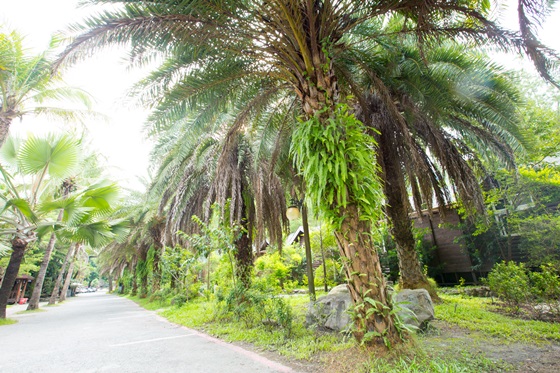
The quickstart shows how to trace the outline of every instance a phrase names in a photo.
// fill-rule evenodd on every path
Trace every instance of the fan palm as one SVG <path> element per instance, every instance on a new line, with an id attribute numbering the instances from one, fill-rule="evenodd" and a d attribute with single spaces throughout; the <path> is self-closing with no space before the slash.
<path id="1" fill-rule="evenodd" d="M 89 21 L 85 32 L 72 43 L 61 58 L 69 60 L 81 57 L 80 51 L 89 53 L 106 44 L 131 42 L 135 56 L 142 57 L 153 51 L 167 53 L 191 44 L 192 59 L 201 65 L 218 61 L 246 64 L 248 73 L 235 79 L 236 84 L 243 84 L 248 75 L 288 85 L 299 99 L 304 118 L 296 133 L 300 141 L 294 149 L 299 166 L 308 184 L 308 193 L 336 224 L 338 241 L 344 256 L 348 259 L 347 272 L 351 296 L 359 306 L 357 312 L 363 321 L 354 333 L 359 339 L 380 336 L 387 342 L 398 338 L 390 313 L 390 306 L 377 255 L 370 240 L 371 225 L 377 201 L 370 200 L 379 194 L 366 183 L 379 184 L 366 173 L 375 170 L 363 161 L 364 154 L 370 154 L 373 140 L 363 134 L 360 125 L 345 109 L 333 63 L 342 51 L 351 47 L 346 36 L 369 20 L 396 13 L 403 14 L 401 32 L 416 34 L 421 45 L 442 37 L 463 37 L 478 42 L 492 41 L 501 47 L 523 51 L 530 55 L 542 75 L 551 80 L 549 57 L 555 57 L 552 52 L 538 42 L 526 14 L 538 18 L 550 3 L 519 1 L 521 33 L 503 31 L 485 17 L 488 1 L 403 1 L 387 2 L 355 0 L 294 0 L 209 2 L 205 1 L 176 2 L 172 1 L 99 1 L 94 2 L 122 2 L 127 4 L 122 8 Z M 337 138 L 338 145 L 357 140 L 356 148 L 346 148 L 352 152 L 336 159 L 337 165 L 323 163 L 326 158 L 341 153 L 323 142 Z M 330 130 L 331 139 L 317 138 L 317 142 L 306 142 L 323 127 Z M 331 174 L 331 166 L 342 170 L 342 176 Z"/>
<path id="2" fill-rule="evenodd" d="M 64 120 L 70 122 L 82 120 L 87 111 L 78 110 L 49 106 L 54 102 L 73 101 L 81 105 L 89 111 L 91 105 L 89 96 L 81 90 L 65 86 L 58 74 L 53 75 L 51 68 L 55 51 L 60 45 L 60 39 L 52 38 L 48 50 L 38 55 L 30 55 L 23 45 L 23 37 L 16 32 L 4 32 L 0 27 L 0 147 L 4 144 L 9 132 L 10 127 L 14 119 L 35 115 L 39 115 Z"/>
<path id="3" fill-rule="evenodd" d="M 111 219 L 111 215 L 120 195 L 120 190 L 115 184 L 104 181 L 93 184 L 83 190 L 75 191 L 71 197 L 64 197 L 58 200 L 42 204 L 50 209 L 62 211 L 62 217 L 54 234 L 60 236 L 61 240 L 69 244 L 68 252 L 55 284 L 49 303 L 55 304 L 62 280 L 62 275 L 72 257 L 82 246 L 86 245 L 91 248 L 98 248 L 107 244 L 111 241 L 118 241 L 126 231 L 126 223 L 118 219 Z M 40 290 L 37 290 L 37 297 L 40 296 Z M 30 304 L 28 308 L 32 309 L 30 298 Z M 51 241 L 55 240 L 51 235 Z M 36 289 L 39 282 L 35 284 Z"/>
<path id="4" fill-rule="evenodd" d="M 49 185 L 60 181 L 69 176 L 74 172 L 79 160 L 77 146 L 75 141 L 66 136 L 62 136 L 58 138 L 51 137 L 46 139 L 41 139 L 31 136 L 22 145 L 17 154 L 18 167 L 14 173 L 19 177 L 26 177 L 27 181 L 19 185 L 14 181 L 14 177 L 5 166 L 0 166 L 2 189 L 0 197 L 3 203 L 0 218 L 3 223 L 4 229 L 0 230 L 0 235 L 9 237 L 12 245 L 12 252 L 0 291 L 0 317 L 5 319 L 5 311 L 9 293 L 15 282 L 23 256 L 29 243 L 35 241 L 39 230 L 57 224 L 51 220 L 50 214 L 55 211 L 41 204 L 41 199 L 50 194 Z M 11 153 L 5 151 L 5 155 Z"/>

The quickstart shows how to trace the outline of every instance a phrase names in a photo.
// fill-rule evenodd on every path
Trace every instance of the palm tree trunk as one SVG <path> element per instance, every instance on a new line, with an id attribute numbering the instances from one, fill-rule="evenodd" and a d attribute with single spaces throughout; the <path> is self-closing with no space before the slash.
<path id="1" fill-rule="evenodd" d="M 65 301 L 67 292 L 71 281 L 76 260 L 75 255 L 69 266 L 64 284 L 61 292 L 59 301 L 61 302 Z"/>
<path id="2" fill-rule="evenodd" d="M 163 247 L 161 247 L 156 243 L 154 246 L 154 254 L 152 266 L 152 294 L 156 292 L 160 289 L 161 285 L 161 269 L 160 265 Z"/>
<path id="3" fill-rule="evenodd" d="M 140 278 L 140 293 L 139 298 L 146 298 L 148 290 L 148 282 L 147 259 L 147 251 L 148 251 L 146 247 L 140 247 L 140 253 L 139 264 L 142 264 L 139 272 Z"/>
<path id="4" fill-rule="evenodd" d="M 357 206 L 349 205 L 344 212 L 347 217 L 339 230 L 334 233 L 342 256 L 347 259 L 344 264 L 350 293 L 356 306 L 355 311 L 358 315 L 355 319 L 356 323 L 354 333 L 358 341 L 362 341 L 368 332 L 378 333 L 392 343 L 399 339 L 391 314 L 392 306 L 387 290 L 385 279 L 382 273 L 379 257 L 371 239 L 369 223 L 358 218 Z M 382 343 L 381 339 L 374 339 L 377 343 Z"/>
<path id="5" fill-rule="evenodd" d="M 131 296 L 135 296 L 138 294 L 138 290 L 137 271 L 137 267 L 136 263 L 133 263 L 132 276 L 132 285 Z"/>
<path id="6" fill-rule="evenodd" d="M 70 288 L 70 281 L 72 281 L 72 275 L 74 272 L 74 267 L 76 264 L 76 259 L 80 250 L 81 245 L 76 245 L 76 249 L 74 250 L 74 254 L 70 263 L 70 266 L 68 267 L 68 271 L 66 274 L 66 279 L 64 282 L 64 287 L 63 285 L 62 290 L 60 293 L 60 302 L 64 302 L 66 299 L 66 294 L 68 291 L 69 286 Z"/>
<path id="7" fill-rule="evenodd" d="M 11 118 L 4 115 L 0 114 L 0 148 L 2 147 L 7 138 L 9 134 L 9 131 L 12 120 Z"/>
<path id="8" fill-rule="evenodd" d="M 302 206 L 302 222 L 304 233 L 304 241 L 306 258 L 306 262 L 308 281 L 308 289 L 311 302 L 316 300 L 315 287 L 313 269 L 313 263 L 311 249 L 309 230 L 307 208 L 304 203 Z"/>
<path id="9" fill-rule="evenodd" d="M 383 168 L 385 184 L 385 195 L 387 199 L 387 203 L 386 210 L 390 223 L 392 234 L 395 240 L 397 253 L 399 263 L 400 277 L 399 282 L 402 289 L 418 289 L 422 288 L 427 290 L 434 301 L 439 299 L 436 290 L 431 286 L 422 270 L 422 267 L 415 246 L 415 241 L 412 230 L 412 224 L 408 214 L 407 206 L 404 200 L 405 190 L 404 182 L 399 167 L 398 160 L 387 149 L 381 151 L 383 159 Z M 381 144 L 382 149 L 390 145 L 386 141 Z"/>
<path id="10" fill-rule="evenodd" d="M 248 223 L 246 218 L 243 218 L 241 222 L 240 235 L 235 241 L 236 252 L 235 257 L 237 265 L 237 277 L 244 286 L 245 288 L 249 288 L 251 284 L 251 276 L 253 264 L 253 257 L 251 241 L 248 232 Z"/>
<path id="11" fill-rule="evenodd" d="M 56 241 L 56 237 L 55 233 L 52 233 L 43 258 L 39 271 L 35 280 L 35 285 L 28 305 L 27 310 L 31 310 L 38 309 L 39 305 L 40 295 L 41 295 L 45 277 L 47 270 Z M 62 221 L 63 215 L 63 210 L 61 210 L 58 215 L 57 222 Z"/>
<path id="12" fill-rule="evenodd" d="M 7 267 L 4 276 L 0 290 L 0 319 L 6 319 L 6 310 L 8 299 L 16 280 L 28 243 L 27 241 L 17 237 L 12 240 L 12 253 Z"/>
<path id="13" fill-rule="evenodd" d="M 63 277 L 68 263 L 73 254 L 74 251 L 77 244 L 72 244 L 69 248 L 66 256 L 63 263 L 58 276 L 56 280 L 55 285 L 51 294 L 51 296 L 48 303 L 50 305 L 54 305 L 57 301 L 58 296 L 59 298 L 59 293 L 62 282 Z"/>
<path id="14" fill-rule="evenodd" d="M 345 269 L 349 289 L 357 312 L 354 334 L 357 339 L 367 344 L 388 342 L 392 343 L 399 340 L 399 335 L 393 321 L 391 298 L 387 295 L 387 289 L 377 252 L 371 240 L 371 223 L 361 220 L 358 207 L 354 205 L 349 205 L 339 211 L 339 216 L 345 216 L 344 221 L 335 233 L 340 251 L 345 260 Z M 307 71 L 308 77 L 299 77 L 300 85 L 297 92 L 301 99 L 303 108 L 308 118 L 316 117 L 325 108 L 330 108 L 319 116 L 322 123 L 328 123 L 330 113 L 336 112 L 335 108 L 338 98 L 337 78 L 332 63 L 321 48 L 321 43 L 317 43 L 309 49 L 314 53 L 312 60 L 314 65 L 313 71 Z M 352 192 L 348 190 L 348 200 L 353 200 Z M 351 169 L 353 165 L 349 164 L 347 168 Z"/>

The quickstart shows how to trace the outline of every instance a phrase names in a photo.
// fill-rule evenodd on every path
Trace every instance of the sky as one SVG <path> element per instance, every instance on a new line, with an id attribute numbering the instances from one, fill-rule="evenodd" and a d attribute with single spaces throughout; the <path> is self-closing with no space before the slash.
<path id="1" fill-rule="evenodd" d="M 79 63 L 64 73 L 64 80 L 67 85 L 83 89 L 94 97 L 94 110 L 105 115 L 107 120 L 88 120 L 86 126 L 88 134 L 85 138 L 90 140 L 89 148 L 100 154 L 100 163 L 107 165 L 108 176 L 124 187 L 143 190 L 143 185 L 138 178 L 148 178 L 149 155 L 152 145 L 143 134 L 143 125 L 148 112 L 131 104 L 123 104 L 126 89 L 145 75 L 145 71 L 129 71 L 125 66 L 123 52 L 113 51 L 98 54 L 95 58 Z M 15 29 L 25 36 L 25 46 L 30 48 L 36 54 L 46 49 L 51 35 L 83 17 L 89 11 L 76 9 L 77 0 L 0 0 L 0 21 L 9 29 Z M 64 132 L 68 129 L 67 125 L 46 121 L 39 118 L 29 117 L 22 121 L 16 120 L 12 127 L 12 132 L 24 136 L 28 133 Z"/>
<path id="2" fill-rule="evenodd" d="M 93 96 L 95 100 L 94 110 L 109 116 L 108 121 L 90 121 L 86 124 L 92 149 L 103 155 L 101 161 L 106 163 L 111 178 L 126 187 L 142 190 L 143 186 L 139 180 L 148 176 L 149 155 L 152 145 L 143 135 L 143 123 L 148 113 L 142 109 L 123 104 L 123 97 L 128 87 L 143 76 L 146 71 L 128 71 L 123 60 L 123 54 L 113 50 L 98 54 L 95 58 L 78 64 L 65 73 L 64 79 L 68 85 L 82 88 Z M 67 25 L 81 19 L 92 10 L 88 9 L 77 9 L 78 0 L 0 0 L 0 24 L 17 30 L 26 37 L 26 46 L 34 49 L 37 53 L 45 49 L 52 33 L 65 29 Z M 560 52 L 560 4 L 557 4 L 556 9 L 544 25 L 538 36 L 549 46 Z M 65 128 L 55 123 L 47 123 L 37 118 L 26 118 L 21 123 L 15 122 L 12 127 L 14 131 L 20 134 L 33 133 L 47 133 L 58 127 L 61 132 Z M 516 0 L 506 0 L 500 17 L 504 26 L 516 28 L 515 8 Z M 496 56 L 499 62 L 511 68 L 530 65 L 510 56 Z"/>

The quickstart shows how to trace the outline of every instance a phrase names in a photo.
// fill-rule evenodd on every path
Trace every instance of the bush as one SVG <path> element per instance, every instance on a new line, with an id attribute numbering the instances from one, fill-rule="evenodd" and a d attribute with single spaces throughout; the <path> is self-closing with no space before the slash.
<path id="1" fill-rule="evenodd" d="M 531 289 L 528 276 L 523 263 L 517 264 L 512 261 L 507 263 L 503 262 L 496 264 L 488 276 L 487 282 L 491 290 L 510 307 L 512 307 L 518 313 L 521 304 L 529 301 L 531 293 Z"/>
<path id="2" fill-rule="evenodd" d="M 555 267 L 551 264 L 545 264 L 540 266 L 540 272 L 533 272 L 530 274 L 530 278 L 533 285 L 533 294 L 535 297 L 537 302 L 541 302 L 546 303 L 548 309 L 539 308 L 538 310 L 548 311 L 560 317 L 560 278 L 556 272 Z"/>
<path id="3" fill-rule="evenodd" d="M 173 305 L 179 307 L 183 306 L 187 301 L 187 295 L 185 294 L 176 294 L 171 300 L 171 305 Z"/>
<path id="4" fill-rule="evenodd" d="M 503 263 L 496 264 L 490 273 L 487 280 L 490 289 L 511 308 L 517 313 L 520 309 L 521 305 L 525 304 L 530 307 L 534 317 L 541 318 L 547 314 L 555 316 L 560 316 L 560 278 L 552 264 L 540 265 L 540 271 L 528 273 L 523 263 L 517 264 L 513 262 Z"/>
<path id="5" fill-rule="evenodd" d="M 281 298 L 269 295 L 265 293 L 255 286 L 246 290 L 243 286 L 239 285 L 229 291 L 218 305 L 218 312 L 217 317 L 224 320 L 231 319 L 243 322 L 247 328 L 252 328 L 259 324 L 270 330 L 282 330 L 286 338 L 289 337 L 292 331 L 293 313 L 291 307 Z"/>

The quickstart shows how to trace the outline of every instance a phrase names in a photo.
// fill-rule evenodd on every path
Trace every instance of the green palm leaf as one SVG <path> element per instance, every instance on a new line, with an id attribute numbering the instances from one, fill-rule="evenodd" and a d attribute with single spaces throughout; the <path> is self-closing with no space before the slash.
<path id="1" fill-rule="evenodd" d="M 24 174 L 37 174 L 42 173 L 57 179 L 63 179 L 72 175 L 76 170 L 79 164 L 79 143 L 75 140 L 67 136 L 56 137 L 52 136 L 45 138 L 39 138 L 31 135 L 22 145 L 19 151 L 19 166 Z"/>

